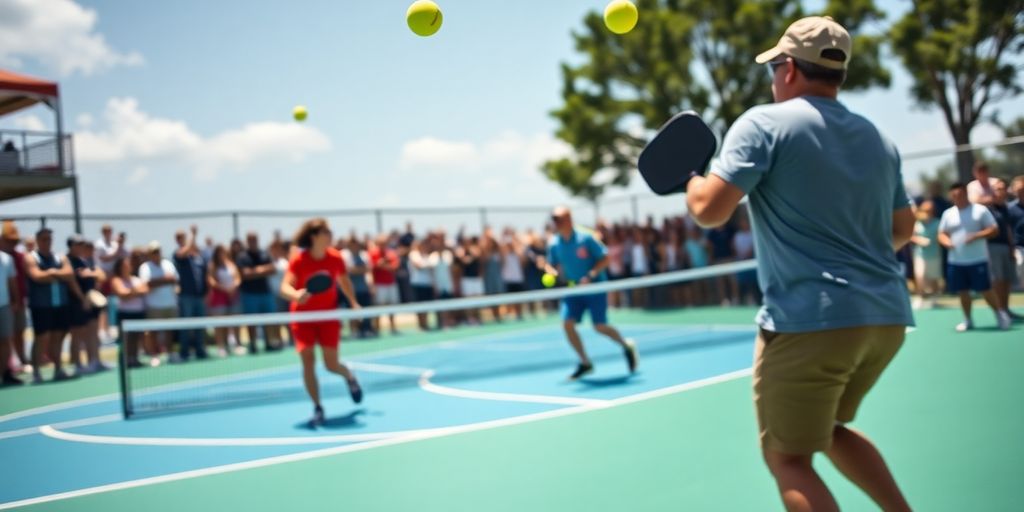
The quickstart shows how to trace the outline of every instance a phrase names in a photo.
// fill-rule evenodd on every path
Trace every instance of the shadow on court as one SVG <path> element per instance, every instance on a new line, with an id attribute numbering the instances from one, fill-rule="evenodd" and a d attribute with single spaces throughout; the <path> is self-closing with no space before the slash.
<path id="1" fill-rule="evenodd" d="M 318 426 L 312 425 L 309 420 L 305 420 L 295 425 L 295 429 L 310 431 L 314 431 L 322 429 L 331 430 L 342 430 L 356 428 L 363 426 L 359 419 L 360 416 L 366 415 L 367 411 L 362 408 L 351 411 L 349 414 L 326 418 L 323 424 Z"/>

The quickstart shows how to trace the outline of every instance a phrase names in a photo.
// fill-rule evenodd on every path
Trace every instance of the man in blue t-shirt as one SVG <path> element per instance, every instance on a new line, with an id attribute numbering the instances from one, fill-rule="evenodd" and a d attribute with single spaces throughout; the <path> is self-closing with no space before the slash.
<path id="1" fill-rule="evenodd" d="M 907 325 L 913 324 L 909 295 L 895 255 L 911 238 L 916 217 L 903 185 L 897 148 L 868 120 L 847 110 L 836 98 L 845 79 L 852 46 L 848 31 L 828 17 L 809 17 L 793 22 L 775 47 L 759 55 L 755 61 L 769 66 L 775 103 L 749 109 L 729 128 L 719 157 L 707 178 L 696 176 L 688 183 L 686 201 L 693 218 L 704 227 L 725 224 L 744 195 L 748 195 L 764 304 L 757 317 L 760 330 L 755 351 L 754 392 L 763 455 L 788 510 L 837 510 L 837 503 L 810 463 L 815 452 L 825 452 L 843 473 L 886 510 L 910 510 L 880 453 L 864 435 L 848 428 L 862 400 L 902 345 Z"/>
<path id="2" fill-rule="evenodd" d="M 558 207 L 551 213 L 556 232 L 549 242 L 547 257 L 547 273 L 562 277 L 565 282 L 583 284 L 607 280 L 605 270 L 609 262 L 605 246 L 586 233 L 575 230 L 570 212 L 566 207 Z M 562 299 L 560 309 L 564 329 L 570 344 L 581 360 L 576 369 L 570 376 L 570 380 L 576 380 L 593 371 L 593 365 L 586 352 L 575 326 L 581 321 L 585 311 L 589 311 L 595 330 L 613 340 L 623 348 L 630 373 L 635 372 L 638 358 L 636 346 L 632 340 L 625 339 L 615 328 L 607 323 L 607 293 L 569 296 Z"/>

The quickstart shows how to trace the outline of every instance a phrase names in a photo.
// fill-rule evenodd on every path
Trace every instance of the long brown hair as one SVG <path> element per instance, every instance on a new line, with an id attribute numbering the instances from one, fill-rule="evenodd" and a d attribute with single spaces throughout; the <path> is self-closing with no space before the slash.
<path id="1" fill-rule="evenodd" d="M 295 234 L 294 239 L 295 245 L 303 249 L 309 249 L 312 245 L 312 237 L 324 230 L 330 229 L 326 218 L 318 217 L 305 221 Z"/>

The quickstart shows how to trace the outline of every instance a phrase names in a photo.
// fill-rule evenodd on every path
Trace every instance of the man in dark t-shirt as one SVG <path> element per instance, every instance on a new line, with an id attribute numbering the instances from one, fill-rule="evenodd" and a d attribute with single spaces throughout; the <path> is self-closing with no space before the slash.
<path id="1" fill-rule="evenodd" d="M 270 288 L 269 277 L 277 271 L 267 251 L 262 250 L 259 245 L 258 235 L 254 232 L 249 232 L 246 238 L 246 249 L 238 253 L 235 261 L 241 276 L 240 294 L 243 313 L 248 314 L 259 314 L 276 312 L 276 304 L 274 292 Z M 276 351 L 281 349 L 280 340 L 279 326 L 266 326 L 264 330 L 266 351 Z M 253 354 L 257 352 L 257 328 L 249 325 L 248 329 L 249 339 L 249 351 Z"/>

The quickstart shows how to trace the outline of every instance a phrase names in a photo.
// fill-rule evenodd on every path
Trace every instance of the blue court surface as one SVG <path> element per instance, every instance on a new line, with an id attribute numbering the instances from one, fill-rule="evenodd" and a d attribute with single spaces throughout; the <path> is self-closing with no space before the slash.
<path id="1" fill-rule="evenodd" d="M 450 435 L 614 406 L 654 395 L 749 375 L 754 334 L 752 325 L 690 326 L 622 324 L 620 330 L 639 344 L 640 371 L 630 376 L 620 348 L 587 328 L 580 330 L 597 371 L 577 382 L 567 381 L 576 360 L 558 324 L 380 352 L 348 359 L 367 393 L 362 405 L 352 404 L 342 378 L 321 371 L 319 376 L 328 422 L 316 429 L 306 423 L 312 408 L 305 393 L 297 360 L 295 365 L 140 391 L 136 398 L 141 403 L 207 396 L 220 389 L 231 389 L 233 399 L 216 406 L 122 419 L 118 394 L 27 410 L 0 417 L 0 454 L 25 463 L 0 465 L 0 481 L 18 484 L 0 486 L 0 508 L 53 500 L 58 495 L 134 486 L 145 479 L 178 478 L 184 472 L 218 472 L 243 464 L 257 465 L 364 449 L 417 439 Z"/>

